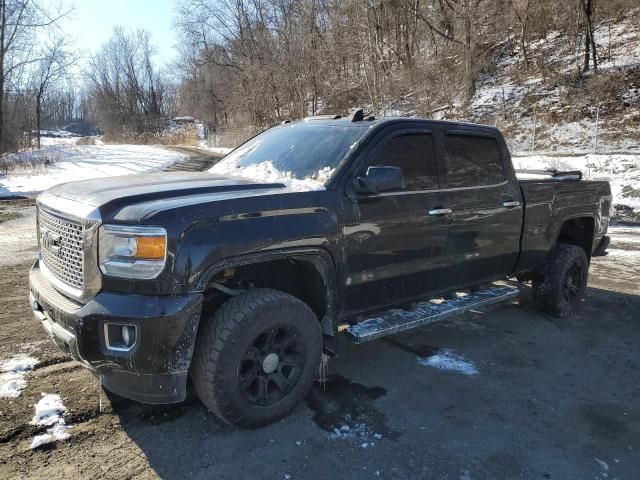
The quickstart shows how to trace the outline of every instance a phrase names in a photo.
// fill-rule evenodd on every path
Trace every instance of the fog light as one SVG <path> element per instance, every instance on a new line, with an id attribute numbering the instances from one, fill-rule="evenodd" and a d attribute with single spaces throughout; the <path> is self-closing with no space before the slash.
<path id="1" fill-rule="evenodd" d="M 40 309 L 40 307 L 38 303 L 32 293 L 30 291 L 29 298 L 30 303 L 33 311 L 39 311 Z"/>
<path id="2" fill-rule="evenodd" d="M 130 347 L 134 344 L 135 334 L 134 327 L 130 326 L 123 325 L 121 331 L 121 335 L 123 340 L 123 344 L 128 347 Z"/>
<path id="3" fill-rule="evenodd" d="M 104 336 L 106 347 L 111 350 L 122 351 L 129 351 L 135 345 L 137 338 L 137 329 L 135 325 L 128 325 L 108 323 L 105 322 L 104 327 Z"/>

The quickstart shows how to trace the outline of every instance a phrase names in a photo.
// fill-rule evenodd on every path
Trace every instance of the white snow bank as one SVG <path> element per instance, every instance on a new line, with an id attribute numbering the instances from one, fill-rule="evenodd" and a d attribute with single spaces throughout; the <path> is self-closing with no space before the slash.
<path id="1" fill-rule="evenodd" d="M 34 358 L 23 354 L 19 354 L 7 360 L 3 361 L 0 365 L 0 369 L 3 373 L 0 374 L 0 398 L 16 398 L 20 395 L 22 390 L 26 387 L 26 381 L 25 377 L 27 372 L 33 369 L 38 360 Z"/>
<path id="2" fill-rule="evenodd" d="M 63 416 L 67 409 L 64 405 L 59 395 L 42 393 L 42 397 L 35 406 L 35 414 L 30 424 L 38 426 L 51 426 L 46 432 L 35 436 L 32 441 L 31 448 L 34 449 L 42 445 L 59 440 L 63 440 L 69 438 L 69 433 L 67 432 L 71 427 L 67 425 L 63 418 Z"/>
<path id="3" fill-rule="evenodd" d="M 22 164 L 37 163 L 40 159 L 47 160 L 47 166 L 29 167 L 24 171 L 11 173 L 0 177 L 0 196 L 19 195 L 38 193 L 60 183 L 78 180 L 140 173 L 150 171 L 157 171 L 184 158 L 183 154 L 156 146 L 138 145 L 96 145 L 74 146 L 57 144 L 47 146 L 39 150 L 21 152 L 4 157 L 3 162 L 7 163 Z"/>
<path id="4" fill-rule="evenodd" d="M 210 173 L 244 178 L 267 183 L 281 183 L 293 191 L 301 191 L 324 190 L 324 182 L 332 175 L 333 169 L 325 168 L 313 174 L 310 178 L 300 179 L 293 177 L 291 172 L 283 172 L 277 169 L 270 160 L 268 161 L 243 167 L 239 166 L 236 162 L 229 162 L 221 161 L 209 169 Z"/>
<path id="5" fill-rule="evenodd" d="M 610 181 L 613 197 L 613 203 L 629 206 L 635 210 L 640 210 L 640 154 L 591 154 L 572 156 L 538 154 L 521 156 L 515 155 L 512 158 L 515 168 L 520 169 L 543 169 L 550 168 L 582 171 L 584 178 L 594 180 L 606 180 Z M 524 175 L 520 174 L 517 177 L 525 179 Z"/>
<path id="6" fill-rule="evenodd" d="M 456 372 L 471 376 L 479 374 L 479 372 L 474 364 L 470 361 L 448 349 L 442 349 L 437 353 L 428 357 L 419 357 L 418 362 L 422 365 L 444 370 Z"/>

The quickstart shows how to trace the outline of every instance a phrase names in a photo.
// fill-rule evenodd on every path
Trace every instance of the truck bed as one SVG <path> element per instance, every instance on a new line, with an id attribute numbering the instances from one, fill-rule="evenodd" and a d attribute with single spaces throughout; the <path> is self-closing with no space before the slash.
<path id="1" fill-rule="evenodd" d="M 521 255 L 518 264 L 519 269 L 533 268 L 543 262 L 547 253 L 558 239 L 562 226 L 571 219 L 584 218 L 593 219 L 593 245 L 597 245 L 606 233 L 611 206 L 611 192 L 609 183 L 605 181 L 582 180 L 571 172 L 559 172 L 555 174 L 529 172 L 517 174 L 524 205 L 524 214 L 521 247 Z"/>

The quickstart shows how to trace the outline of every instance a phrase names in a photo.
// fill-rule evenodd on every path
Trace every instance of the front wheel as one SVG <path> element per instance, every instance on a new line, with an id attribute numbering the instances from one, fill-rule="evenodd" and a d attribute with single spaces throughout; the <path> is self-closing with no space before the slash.
<path id="1" fill-rule="evenodd" d="M 589 264 L 585 251 L 576 245 L 566 244 L 558 244 L 548 256 L 543 276 L 533 281 L 533 295 L 536 303 L 545 312 L 562 317 L 570 316 L 586 290 Z"/>
<path id="2" fill-rule="evenodd" d="M 251 289 L 232 298 L 222 305 L 210 318 L 204 318 L 199 332 L 193 359 L 192 376 L 194 388 L 199 398 L 214 414 L 227 423 L 244 428 L 256 428 L 273 422 L 287 415 L 299 401 L 307 395 L 317 377 L 322 351 L 322 339 L 320 325 L 313 311 L 299 299 L 280 291 L 268 289 Z"/>

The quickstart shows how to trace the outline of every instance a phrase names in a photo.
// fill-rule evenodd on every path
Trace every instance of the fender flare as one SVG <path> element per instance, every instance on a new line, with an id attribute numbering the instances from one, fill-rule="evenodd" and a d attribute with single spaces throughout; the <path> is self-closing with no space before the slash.
<path id="1" fill-rule="evenodd" d="M 206 268 L 200 276 L 194 286 L 194 291 L 203 293 L 212 278 L 217 274 L 225 269 L 282 259 L 292 259 L 306 262 L 312 265 L 320 276 L 324 285 L 326 310 L 324 316 L 321 320 L 322 331 L 324 336 L 334 337 L 337 329 L 338 294 L 335 262 L 329 252 L 322 248 L 313 248 L 304 247 L 300 248 L 290 248 L 264 251 L 236 256 L 227 258 L 213 264 Z"/>
<path id="2" fill-rule="evenodd" d="M 566 223 L 573 220 L 589 219 L 593 221 L 592 244 L 592 248 L 593 250 L 593 245 L 597 238 L 598 225 L 598 221 L 597 216 L 593 214 L 582 213 L 573 214 L 563 217 L 561 221 L 557 222 L 557 226 L 554 231 L 552 236 L 553 240 L 550 246 L 549 253 L 558 243 L 559 238 L 563 228 Z M 591 251 L 587 251 L 587 256 L 591 258 Z"/>

